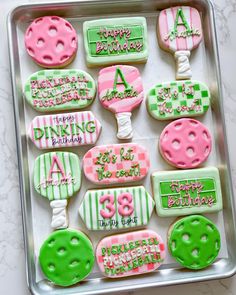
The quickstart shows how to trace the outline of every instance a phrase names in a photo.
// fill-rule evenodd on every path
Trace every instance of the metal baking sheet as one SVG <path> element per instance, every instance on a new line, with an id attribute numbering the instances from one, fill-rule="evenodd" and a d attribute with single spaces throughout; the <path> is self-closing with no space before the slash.
<path id="1" fill-rule="evenodd" d="M 129 0 L 105 1 L 81 1 L 53 3 L 28 4 L 16 7 L 9 15 L 8 20 L 9 47 L 12 78 L 16 134 L 17 140 L 23 222 L 28 285 L 33 294 L 99 294 L 119 292 L 143 288 L 201 281 L 228 277 L 236 273 L 236 236 L 234 212 L 234 202 L 231 185 L 231 179 L 226 138 L 217 45 L 212 4 L 206 0 L 179 1 L 153 0 Z M 168 254 L 165 262 L 159 270 L 149 274 L 120 279 L 106 279 L 99 271 L 96 264 L 92 273 L 85 281 L 68 288 L 62 288 L 55 286 L 46 280 L 39 269 L 37 257 L 40 245 L 51 231 L 50 224 L 51 213 L 49 203 L 35 193 L 32 184 L 32 170 L 35 157 L 41 153 L 27 139 L 26 132 L 30 121 L 36 116 L 37 112 L 30 108 L 24 101 L 22 94 L 22 87 L 28 76 L 40 69 L 28 56 L 24 48 L 24 32 L 31 21 L 37 17 L 47 15 L 57 15 L 68 19 L 78 32 L 79 46 L 76 60 L 66 68 L 77 68 L 87 71 L 96 79 L 100 68 L 90 69 L 86 68 L 83 44 L 82 23 L 86 20 L 110 17 L 131 16 L 143 16 L 147 18 L 150 54 L 146 65 L 138 65 L 144 83 L 145 93 L 158 82 L 174 80 L 175 70 L 174 57 L 159 48 L 156 35 L 156 23 L 158 14 L 161 9 L 177 5 L 190 5 L 196 7 L 200 12 L 202 17 L 204 40 L 198 49 L 192 52 L 190 61 L 194 79 L 204 82 L 209 86 L 212 96 L 212 107 L 205 116 L 198 119 L 208 126 L 214 137 L 214 145 L 212 153 L 204 166 L 217 166 L 220 171 L 224 208 L 222 212 L 205 215 L 217 224 L 220 230 L 222 238 L 222 247 L 218 259 L 212 266 L 200 271 L 193 271 L 181 268 Z M 162 159 L 157 149 L 157 145 L 160 134 L 167 122 L 159 122 L 151 118 L 146 109 L 144 102 L 140 109 L 134 112 L 132 118 L 134 130 L 133 142 L 144 144 L 149 151 L 152 165 L 150 171 L 171 169 Z M 97 187 L 89 183 L 83 176 L 81 191 L 70 201 L 69 211 L 70 226 L 86 232 L 91 239 L 95 248 L 97 243 L 101 238 L 114 232 L 105 231 L 101 232 L 88 231 L 78 215 L 79 206 L 87 189 Z M 117 143 L 115 118 L 112 114 L 102 108 L 96 100 L 90 108 L 101 122 L 103 127 L 102 133 L 97 144 Z M 166 240 L 168 228 L 175 218 L 159 218 L 154 211 L 149 227 L 157 231 Z M 80 159 L 90 147 L 68 149 L 78 154 Z M 150 174 L 143 184 L 151 194 Z M 145 132 L 141 130 L 140 125 L 144 128 Z"/>

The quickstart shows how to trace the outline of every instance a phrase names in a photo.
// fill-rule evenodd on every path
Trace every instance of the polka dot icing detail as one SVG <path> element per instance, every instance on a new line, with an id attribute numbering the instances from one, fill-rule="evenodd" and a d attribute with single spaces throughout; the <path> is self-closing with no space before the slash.
<path id="1" fill-rule="evenodd" d="M 159 142 L 159 147 L 161 154 L 166 161 L 170 164 L 178 168 L 184 169 L 189 168 L 193 168 L 198 166 L 204 162 L 208 157 L 211 151 L 212 145 L 212 141 L 211 136 L 209 131 L 202 123 L 198 121 L 193 119 L 184 118 L 172 122 L 168 125 L 165 128 L 161 134 Z"/>
<path id="2" fill-rule="evenodd" d="M 25 46 L 28 53 L 33 59 L 37 63 L 43 67 L 47 68 L 56 67 L 61 67 L 66 65 L 71 62 L 77 50 L 77 35 L 75 30 L 69 22 L 62 18 L 55 16 L 46 16 L 44 17 L 40 17 L 33 21 L 27 29 L 25 35 Z"/>
<path id="3" fill-rule="evenodd" d="M 182 265 L 187 268 L 196 270 L 205 268 L 213 263 L 218 255 L 220 248 L 221 243 L 220 234 L 218 230 L 214 224 L 208 219 L 200 215 L 193 215 L 181 219 L 176 222 L 171 228 L 169 233 L 168 244 L 169 250 L 173 257 Z"/>
<path id="4" fill-rule="evenodd" d="M 90 241 L 84 233 L 75 230 L 69 229 L 59 230 L 54 232 L 46 239 L 41 247 L 39 255 L 39 261 L 42 271 L 47 278 L 51 281 L 57 285 L 62 286 L 70 286 L 77 283 L 87 277 L 92 270 L 95 261 L 95 257 L 92 245 Z"/>

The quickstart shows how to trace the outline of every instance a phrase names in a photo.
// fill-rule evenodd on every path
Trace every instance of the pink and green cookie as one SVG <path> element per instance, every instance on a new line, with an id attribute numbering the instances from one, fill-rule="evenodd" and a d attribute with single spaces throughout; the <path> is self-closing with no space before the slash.
<path id="1" fill-rule="evenodd" d="M 213 222 L 201 215 L 193 215 L 191 216 L 185 217 L 178 220 L 170 227 L 168 235 L 168 244 L 169 250 L 172 256 L 183 266 L 187 268 L 195 270 L 199 270 L 207 267 L 213 263 L 218 255 L 220 249 L 221 243 L 220 234 L 217 228 Z"/>
<path id="2" fill-rule="evenodd" d="M 55 284 L 61 286 L 70 286 L 75 284 L 79 282 L 88 276 L 92 270 L 94 263 L 95 258 L 93 248 L 91 242 L 86 235 L 79 231 L 70 229 L 66 229 L 64 230 L 59 230 L 54 232 L 46 239 L 41 247 L 39 255 L 39 261 L 42 271 L 46 277 Z"/>

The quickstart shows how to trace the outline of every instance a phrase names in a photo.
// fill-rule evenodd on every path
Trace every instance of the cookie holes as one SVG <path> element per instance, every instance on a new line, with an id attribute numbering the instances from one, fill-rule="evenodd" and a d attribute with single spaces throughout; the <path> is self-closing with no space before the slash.
<path id="1" fill-rule="evenodd" d="M 55 265 L 52 263 L 51 262 L 48 266 L 49 271 L 53 272 L 54 270 L 55 272 Z"/>
<path id="2" fill-rule="evenodd" d="M 58 254 L 62 255 L 65 254 L 66 251 L 64 247 L 62 247 L 58 249 Z"/>
<path id="3" fill-rule="evenodd" d="M 183 166 L 183 169 L 186 165 L 187 164 L 181 161 L 179 161 L 178 163 L 177 161 L 177 166 L 182 168 Z"/>
<path id="4" fill-rule="evenodd" d="M 71 46 L 75 48 L 76 48 L 77 42 L 76 43 L 76 39 L 74 36 L 71 41 Z"/>
<path id="5" fill-rule="evenodd" d="M 32 33 L 32 28 L 29 28 L 26 34 L 26 37 L 29 38 L 31 37 Z"/>
<path id="6" fill-rule="evenodd" d="M 52 57 L 48 55 L 47 55 L 43 56 L 44 63 L 45 62 L 49 64 L 52 63 Z"/>
<path id="7" fill-rule="evenodd" d="M 205 149 L 204 154 L 206 156 L 210 153 L 210 149 L 208 145 Z"/>
<path id="8" fill-rule="evenodd" d="M 196 133 L 194 132 L 190 132 L 188 136 L 190 138 L 188 139 L 192 141 L 195 140 L 196 136 Z"/>
<path id="9" fill-rule="evenodd" d="M 177 241 L 173 240 L 172 239 L 171 246 L 172 251 L 174 251 L 176 248 L 176 242 Z"/>
<path id="10" fill-rule="evenodd" d="M 56 240 L 52 239 L 48 242 L 48 246 L 51 247 L 53 247 L 55 245 L 55 241 Z"/>
<path id="11" fill-rule="evenodd" d="M 195 262 L 190 265 L 190 266 L 195 269 L 199 267 L 199 263 Z"/>
<path id="12" fill-rule="evenodd" d="M 71 244 L 76 245 L 80 244 L 79 243 L 79 239 L 76 237 L 72 237 L 71 240 Z"/>
<path id="13" fill-rule="evenodd" d="M 48 32 L 51 37 L 53 37 L 57 35 L 57 28 L 55 26 L 51 26 L 50 25 L 49 30 Z"/>
<path id="14" fill-rule="evenodd" d="M 172 142 L 172 145 L 174 149 L 179 149 L 180 147 L 180 141 L 178 139 L 174 139 Z"/>
<path id="15" fill-rule="evenodd" d="M 167 159 L 170 160 L 172 159 L 172 156 L 170 152 L 169 151 L 165 151 L 164 154 Z"/>
<path id="16" fill-rule="evenodd" d="M 52 15 L 51 20 L 52 22 L 56 23 L 60 21 L 59 17 L 53 16 Z"/>
<path id="17" fill-rule="evenodd" d="M 183 230 L 184 226 L 185 225 L 181 223 L 181 224 L 176 227 L 176 230 L 181 231 Z"/>
<path id="18" fill-rule="evenodd" d="M 66 21 L 65 25 L 67 30 L 71 32 L 73 31 L 73 30 L 72 26 L 68 23 Z"/>
<path id="19" fill-rule="evenodd" d="M 186 233 L 182 235 L 182 239 L 185 241 L 189 241 L 190 237 L 189 234 Z"/>
<path id="20" fill-rule="evenodd" d="M 91 264 L 89 260 L 86 262 L 86 264 L 85 268 L 88 269 L 90 269 Z"/>
<path id="21" fill-rule="evenodd" d="M 60 60 L 61 62 L 65 62 L 69 57 L 68 55 L 65 55 L 61 57 Z"/>
<path id="22" fill-rule="evenodd" d="M 215 257 L 216 256 L 212 255 L 207 259 L 207 264 L 210 264 L 214 261 Z"/>
<path id="23" fill-rule="evenodd" d="M 40 38 L 39 38 L 37 42 L 37 46 L 40 47 L 44 46 L 45 42 L 44 39 Z"/>
<path id="24" fill-rule="evenodd" d="M 195 219 L 190 222 L 194 225 L 198 225 L 200 223 L 199 219 Z"/>
<path id="25" fill-rule="evenodd" d="M 209 134 L 205 131 L 203 131 L 203 138 L 208 141 L 209 139 Z"/>
<path id="26" fill-rule="evenodd" d="M 180 130 L 182 127 L 182 123 L 176 123 L 174 126 L 176 130 Z"/>
<path id="27" fill-rule="evenodd" d="M 196 248 L 192 250 L 192 256 L 197 257 L 199 256 L 199 249 Z"/>
<path id="28" fill-rule="evenodd" d="M 193 157 L 195 154 L 194 148 L 192 147 L 188 147 L 186 153 L 187 151 L 187 155 L 190 157 Z"/>
<path id="29" fill-rule="evenodd" d="M 215 247 L 218 252 L 220 248 L 220 242 L 218 241 L 215 242 Z"/>
<path id="30" fill-rule="evenodd" d="M 196 158 L 198 159 L 194 159 L 192 162 L 192 165 L 195 166 L 196 166 L 200 163 L 200 159 Z"/>
<path id="31" fill-rule="evenodd" d="M 212 225 L 211 224 L 207 224 L 207 226 L 206 226 L 208 231 L 212 231 L 210 232 L 214 231 L 214 229 Z"/>
<path id="32" fill-rule="evenodd" d="M 43 21 L 43 18 L 38 18 L 33 22 L 38 25 L 40 23 Z"/>
<path id="33" fill-rule="evenodd" d="M 164 134 L 163 139 L 163 141 L 167 141 L 168 139 L 168 132 L 167 130 Z"/>
<path id="34" fill-rule="evenodd" d="M 79 260 L 75 259 L 76 260 L 71 261 L 70 266 L 73 267 L 79 266 L 77 265 L 80 263 Z"/>
<path id="35" fill-rule="evenodd" d="M 30 47 L 28 47 L 27 50 L 28 54 L 33 57 L 35 55 L 34 50 Z"/>
<path id="36" fill-rule="evenodd" d="M 59 53 L 60 52 L 64 50 L 64 42 L 60 41 L 58 41 L 56 45 L 56 49 Z"/>
<path id="37" fill-rule="evenodd" d="M 189 120 L 190 124 L 195 127 L 198 126 L 199 123 L 195 120 Z"/>
<path id="38" fill-rule="evenodd" d="M 201 237 L 201 241 L 206 242 L 207 240 L 207 235 L 202 235 Z"/>

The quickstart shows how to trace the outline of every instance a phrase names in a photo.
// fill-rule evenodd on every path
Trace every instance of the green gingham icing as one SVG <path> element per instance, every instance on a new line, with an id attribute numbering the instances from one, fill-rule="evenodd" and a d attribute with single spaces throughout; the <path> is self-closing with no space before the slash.
<path id="1" fill-rule="evenodd" d="M 75 154 L 67 152 L 50 152 L 41 155 L 35 159 L 34 172 L 33 174 L 34 178 L 34 185 L 35 189 L 41 196 L 45 197 L 50 201 L 56 200 L 67 199 L 74 195 L 80 188 L 81 182 L 81 175 L 80 162 L 78 156 Z M 63 168 L 66 179 L 63 179 L 62 173 L 52 173 L 53 185 L 49 180 L 50 169 L 52 166 L 52 158 L 56 155 L 62 168 Z M 53 170 L 59 170 L 57 163 L 54 163 Z"/>
<path id="2" fill-rule="evenodd" d="M 51 281 L 57 285 L 62 286 L 70 286 L 75 284 L 87 277 L 92 270 L 94 263 L 95 259 L 92 244 L 85 234 L 76 230 L 68 229 L 63 230 L 58 230 L 49 235 L 49 237 L 45 240 L 40 249 L 39 258 L 39 262 L 42 270 L 45 276 Z"/>
<path id="3" fill-rule="evenodd" d="M 186 81 L 180 81 L 166 82 L 158 84 L 149 91 L 147 98 L 147 108 L 152 117 L 159 120 L 166 120 L 179 118 L 189 116 L 187 117 L 191 117 L 201 115 L 205 113 L 208 109 L 210 105 L 210 91 L 206 85 L 197 81 L 190 80 Z"/>
<path id="4" fill-rule="evenodd" d="M 87 107 L 93 102 L 96 92 L 96 84 L 92 77 L 87 73 L 81 70 L 72 69 L 62 70 L 56 69 L 58 70 L 41 70 L 31 75 L 28 79 L 24 87 L 24 94 L 27 101 L 35 110 L 42 112 L 46 112 L 64 110 L 81 109 Z"/>
<path id="5" fill-rule="evenodd" d="M 143 186 L 133 186 L 135 187 L 118 188 L 114 188 L 94 190 L 89 190 L 87 191 L 79 209 L 80 216 L 86 225 L 88 229 L 93 230 L 102 230 L 121 229 L 130 228 L 147 225 L 149 222 L 154 206 L 154 202 L 152 198 L 148 193 Z M 131 205 L 134 210 L 129 216 L 122 216 L 119 212 L 119 204 L 118 200 L 120 195 L 127 192 L 132 195 L 132 200 Z M 104 211 L 110 213 L 109 205 L 112 204 L 108 201 L 103 203 L 99 202 L 104 195 L 110 195 L 114 196 L 114 215 L 110 218 L 103 218 L 101 214 L 101 210 L 106 210 Z"/>
<path id="6" fill-rule="evenodd" d="M 218 255 L 221 245 L 220 234 L 218 230 L 214 224 L 208 219 L 200 215 L 193 215 L 191 216 L 185 217 L 175 222 L 173 226 L 170 230 L 168 241 L 168 245 L 170 252 L 175 259 L 182 265 L 187 268 L 196 270 L 205 268 L 213 263 Z"/>

